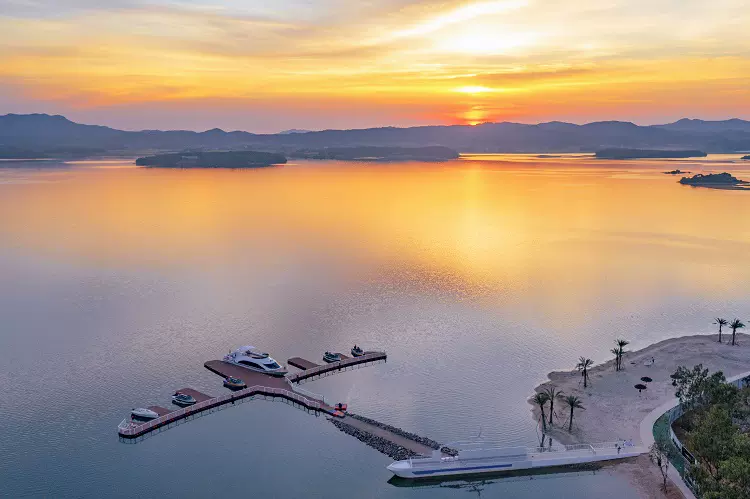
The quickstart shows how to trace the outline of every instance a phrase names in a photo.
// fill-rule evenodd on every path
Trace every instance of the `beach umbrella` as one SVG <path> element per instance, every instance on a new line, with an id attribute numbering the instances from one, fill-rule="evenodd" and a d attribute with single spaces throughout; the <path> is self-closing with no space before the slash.
<path id="1" fill-rule="evenodd" d="M 638 389 L 639 393 L 643 390 L 647 389 L 647 386 L 643 384 L 637 384 L 633 386 L 637 389 Z"/>
<path id="2" fill-rule="evenodd" d="M 640 377 L 641 381 L 648 383 L 653 381 L 652 378 L 645 376 L 647 377 Z"/>

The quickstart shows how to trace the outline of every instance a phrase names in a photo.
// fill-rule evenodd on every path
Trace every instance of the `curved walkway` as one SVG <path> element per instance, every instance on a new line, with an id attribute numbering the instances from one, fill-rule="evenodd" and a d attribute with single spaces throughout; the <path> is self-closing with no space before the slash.
<path id="1" fill-rule="evenodd" d="M 673 398 L 651 411 L 640 424 L 640 434 L 642 443 L 646 448 L 650 448 L 654 441 L 653 429 L 656 422 L 660 417 L 680 404 L 679 399 Z M 696 499 L 695 495 L 685 483 L 677 470 L 671 465 L 667 475 L 672 481 L 681 491 L 686 499 Z M 728 378 L 726 382 L 732 383 L 750 376 L 750 371 Z"/>

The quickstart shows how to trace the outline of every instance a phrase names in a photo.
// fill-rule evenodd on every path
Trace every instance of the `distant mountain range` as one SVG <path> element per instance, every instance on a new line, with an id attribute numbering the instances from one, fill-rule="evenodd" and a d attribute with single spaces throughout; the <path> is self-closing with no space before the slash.
<path id="1" fill-rule="evenodd" d="M 214 129 L 203 132 L 183 131 L 124 131 L 102 126 L 77 124 L 64 117 L 41 114 L 25 115 L 0 115 L 0 157 L 31 157 L 47 154 L 61 154 L 84 155 L 88 153 L 133 154 L 150 151 L 216 150 L 243 149 L 286 153 L 300 149 L 361 146 L 416 147 L 441 145 L 463 152 L 593 152 L 608 148 L 657 149 L 696 149 L 712 153 L 726 153 L 750 150 L 750 121 L 735 119 L 716 121 L 685 119 L 665 125 L 639 126 L 629 122 L 607 121 L 579 125 L 561 122 L 550 122 L 533 125 L 505 122 L 476 125 L 426 126 L 403 128 L 390 127 L 348 130 L 303 131 L 293 130 L 294 133 L 262 134 Z"/>

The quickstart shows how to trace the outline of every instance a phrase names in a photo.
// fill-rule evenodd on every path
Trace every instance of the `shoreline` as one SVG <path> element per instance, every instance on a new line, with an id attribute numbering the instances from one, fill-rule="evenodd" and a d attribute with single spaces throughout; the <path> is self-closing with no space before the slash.
<path id="1" fill-rule="evenodd" d="M 587 443 L 623 439 L 641 443 L 640 424 L 649 413 L 675 397 L 670 375 L 681 365 L 691 367 L 700 363 L 711 372 L 722 370 L 727 378 L 747 371 L 750 367 L 750 335 L 737 333 L 737 346 L 731 346 L 731 329 L 728 335 L 724 331 L 722 343 L 718 343 L 718 333 L 685 336 L 663 340 L 634 351 L 627 351 L 623 357 L 623 370 L 616 372 L 614 357 L 589 369 L 589 386 L 584 389 L 581 374 L 575 370 L 552 371 L 547 376 L 547 380 L 536 386 L 532 395 L 550 386 L 555 386 L 566 394 L 579 397 L 585 409 L 575 411 L 572 432 L 567 432 L 569 412 L 563 401 L 556 401 L 552 427 L 548 427 L 546 434 L 564 444 Z M 648 456 L 644 455 L 621 463 L 607 465 L 608 469 L 627 478 L 644 498 L 675 498 L 684 497 L 673 485 L 666 496 L 660 489 L 661 476 L 657 468 L 649 462 Z M 648 388 L 641 393 L 633 387 L 644 375 L 653 378 L 652 382 L 645 383 Z M 540 410 L 529 397 L 533 419 L 539 425 Z M 645 361 L 654 358 L 653 366 L 645 366 Z M 549 404 L 544 411 L 549 422 Z M 572 366 L 578 359 L 571 359 Z"/>

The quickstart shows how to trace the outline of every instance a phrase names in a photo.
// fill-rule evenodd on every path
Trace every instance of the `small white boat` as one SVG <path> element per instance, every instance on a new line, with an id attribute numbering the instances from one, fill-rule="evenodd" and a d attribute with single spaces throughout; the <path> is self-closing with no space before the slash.
<path id="1" fill-rule="evenodd" d="M 356 344 L 351 350 L 351 353 L 353 357 L 359 357 L 364 355 L 365 353 L 362 348 L 358 347 Z"/>
<path id="2" fill-rule="evenodd" d="M 131 411 L 131 415 L 134 419 L 149 420 L 154 419 L 160 417 L 155 411 L 145 408 L 135 408 Z"/>
<path id="3" fill-rule="evenodd" d="M 180 392 L 176 392 L 172 397 L 172 402 L 175 404 L 183 407 L 192 405 L 196 403 L 196 399 L 190 395 L 184 394 Z"/>
<path id="4" fill-rule="evenodd" d="M 439 450 L 434 451 L 431 457 L 409 459 L 392 463 L 386 468 L 399 477 L 412 479 L 429 478 L 452 475 L 469 475 L 531 469 L 611 460 L 636 456 L 646 452 L 646 448 L 635 446 L 630 442 L 620 441 L 600 444 L 586 444 L 529 449 L 525 447 L 488 447 L 481 443 L 468 443 L 448 444 L 452 448 L 458 450 L 458 454 L 454 456 L 443 455 Z"/>
<path id="5" fill-rule="evenodd" d="M 323 360 L 328 363 L 338 362 L 338 361 L 342 360 L 341 354 L 326 351 L 323 356 Z"/>

